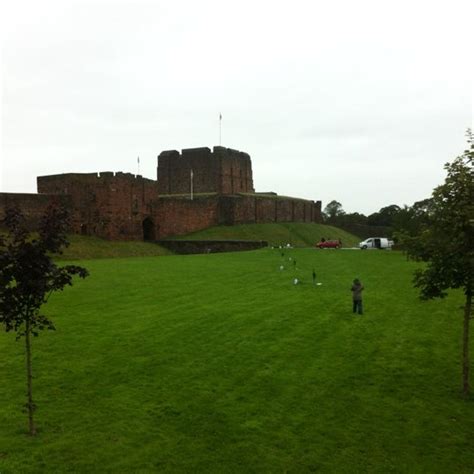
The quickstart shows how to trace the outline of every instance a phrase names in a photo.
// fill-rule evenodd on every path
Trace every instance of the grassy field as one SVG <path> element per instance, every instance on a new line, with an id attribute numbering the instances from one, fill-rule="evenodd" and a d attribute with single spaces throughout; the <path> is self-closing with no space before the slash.
<path id="1" fill-rule="evenodd" d="M 282 257 L 277 249 L 243 253 L 115 259 L 83 261 L 92 276 L 52 298 L 46 309 L 57 325 L 57 331 L 44 334 L 34 341 L 35 388 L 39 434 L 34 440 L 26 435 L 26 415 L 21 412 L 25 390 L 23 347 L 11 334 L 0 333 L 0 473 L 61 473 L 198 472 L 207 473 L 318 472 L 366 472 L 473 473 L 474 402 L 460 399 L 461 293 L 454 293 L 442 301 L 420 302 L 410 282 L 414 265 L 397 252 L 296 249 Z M 349 287 L 356 275 L 365 284 L 365 315 L 352 315 Z M 314 267 L 322 286 L 311 286 L 311 272 Z M 295 274 L 303 281 L 300 285 L 292 285 Z"/>
<path id="2" fill-rule="evenodd" d="M 276 246 L 289 243 L 297 247 L 311 247 L 323 237 L 327 239 L 341 239 L 344 247 L 350 247 L 357 246 L 361 239 L 336 227 L 321 224 L 311 223 L 271 223 L 267 224 L 251 224 L 231 226 L 218 226 L 207 229 L 181 237 L 178 239 L 213 240 L 227 239 L 246 240 L 265 240 L 272 246 Z"/>

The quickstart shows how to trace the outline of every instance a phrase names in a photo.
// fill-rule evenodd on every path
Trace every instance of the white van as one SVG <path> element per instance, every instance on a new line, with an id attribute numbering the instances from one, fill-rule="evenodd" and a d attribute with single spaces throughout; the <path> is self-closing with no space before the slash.
<path id="1" fill-rule="evenodd" d="M 368 249 L 390 249 L 393 245 L 393 241 L 388 239 L 389 238 L 375 237 L 371 237 L 359 243 L 359 248 L 363 250 Z"/>

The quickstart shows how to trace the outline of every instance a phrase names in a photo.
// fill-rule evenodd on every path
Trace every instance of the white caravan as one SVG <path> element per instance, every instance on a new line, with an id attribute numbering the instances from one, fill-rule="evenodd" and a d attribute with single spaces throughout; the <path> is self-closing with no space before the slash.
<path id="1" fill-rule="evenodd" d="M 393 241 L 388 239 L 389 238 L 375 237 L 371 237 L 359 243 L 359 248 L 363 250 L 368 249 L 390 249 L 393 245 Z"/>

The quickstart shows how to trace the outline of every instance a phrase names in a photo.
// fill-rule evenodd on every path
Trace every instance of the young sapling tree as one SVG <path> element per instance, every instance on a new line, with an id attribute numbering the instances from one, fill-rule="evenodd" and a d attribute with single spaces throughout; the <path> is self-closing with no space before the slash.
<path id="1" fill-rule="evenodd" d="M 420 290 L 421 299 L 444 298 L 448 289 L 462 289 L 465 297 L 463 314 L 462 373 L 462 393 L 467 397 L 470 392 L 469 370 L 470 366 L 469 349 L 470 320 L 472 319 L 472 300 L 474 289 L 474 135 L 469 129 L 467 133 L 469 148 L 452 162 L 445 165 L 447 176 L 443 184 L 434 189 L 428 210 L 416 235 L 407 233 L 404 243 L 407 247 L 408 256 L 426 262 L 426 266 L 416 272 L 414 283 Z"/>
<path id="2" fill-rule="evenodd" d="M 49 205 L 40 223 L 38 236 L 32 236 L 26 226 L 24 217 L 18 209 L 7 209 L 3 223 L 7 231 L 5 235 L 0 235 L 0 322 L 7 332 L 15 331 L 17 340 L 24 338 L 26 357 L 27 391 L 27 401 L 26 406 L 28 414 L 29 434 L 33 436 L 37 433 L 34 418 L 35 405 L 33 400 L 31 342 L 43 329 L 54 330 L 53 322 L 41 311 L 42 307 L 48 300 L 52 293 L 72 284 L 74 274 L 84 279 L 88 274 L 87 270 L 79 266 L 73 265 L 58 266 L 52 258 L 53 254 L 61 253 L 61 249 L 69 244 L 66 237 L 67 223 L 67 214 L 65 210 L 55 205 Z"/>

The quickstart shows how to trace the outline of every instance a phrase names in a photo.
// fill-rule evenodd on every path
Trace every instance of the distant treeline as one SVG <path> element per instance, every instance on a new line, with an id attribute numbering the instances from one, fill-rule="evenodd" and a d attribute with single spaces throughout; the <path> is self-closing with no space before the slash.
<path id="1" fill-rule="evenodd" d="M 406 206 L 401 207 L 395 204 L 390 205 L 382 208 L 378 211 L 367 216 L 361 213 L 346 213 L 341 203 L 335 200 L 331 201 L 324 209 L 323 214 L 324 223 L 338 227 L 363 239 L 373 236 L 384 236 L 397 240 L 397 233 L 403 230 L 419 227 L 429 210 L 431 203 L 431 199 L 426 199 L 415 203 L 411 206 Z"/>

